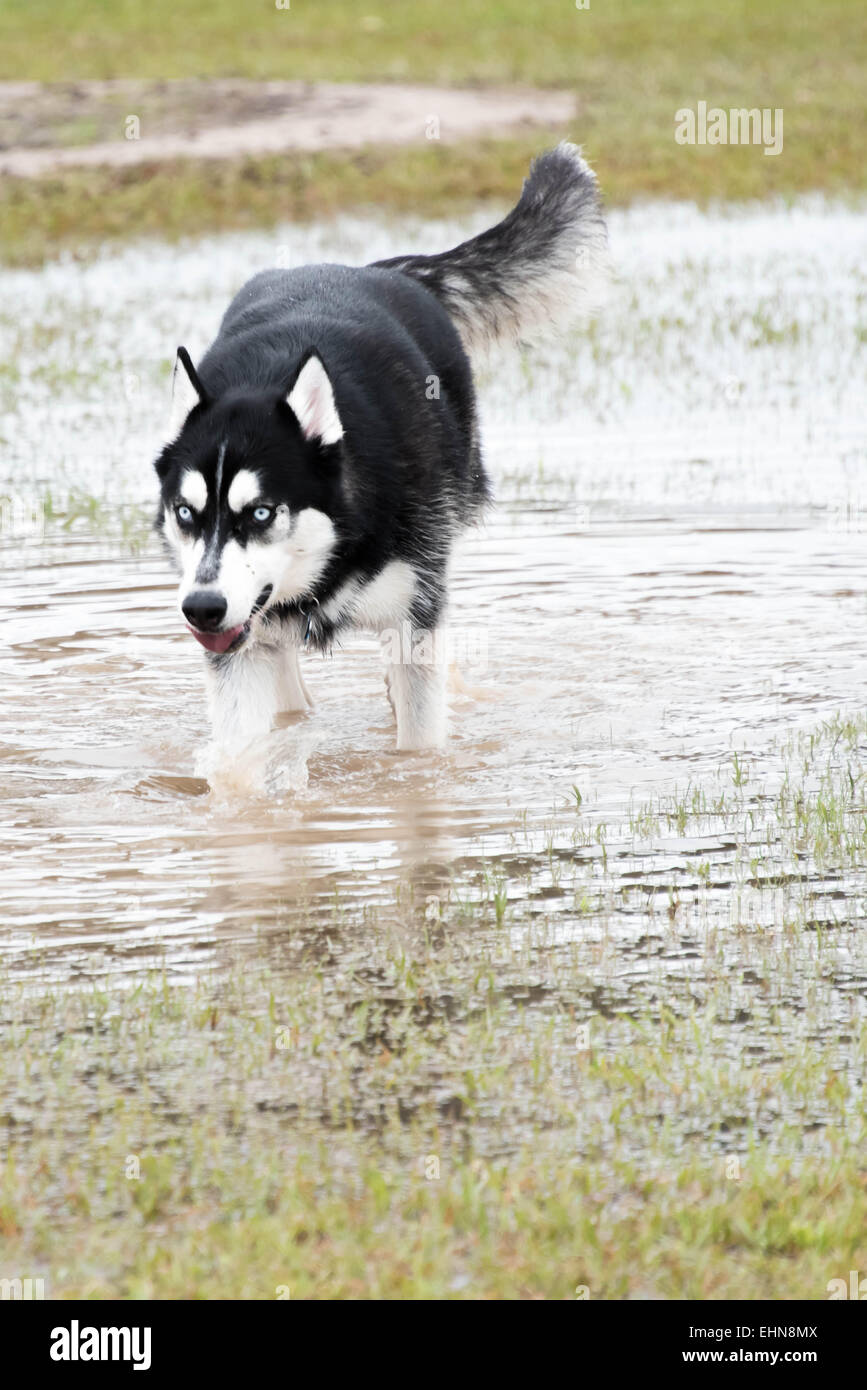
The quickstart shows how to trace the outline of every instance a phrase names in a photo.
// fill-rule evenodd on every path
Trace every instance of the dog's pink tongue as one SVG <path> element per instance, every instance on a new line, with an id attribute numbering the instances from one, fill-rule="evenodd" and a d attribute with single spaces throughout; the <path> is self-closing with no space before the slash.
<path id="1" fill-rule="evenodd" d="M 217 653 L 224 653 L 232 644 L 242 631 L 242 624 L 224 632 L 216 633 L 205 633 L 187 624 L 189 629 L 199 643 L 208 650 Z"/>

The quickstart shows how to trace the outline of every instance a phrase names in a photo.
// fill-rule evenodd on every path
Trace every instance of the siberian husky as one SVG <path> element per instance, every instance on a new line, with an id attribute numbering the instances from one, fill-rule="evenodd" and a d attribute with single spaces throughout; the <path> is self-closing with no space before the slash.
<path id="1" fill-rule="evenodd" d="M 311 703 L 298 658 L 306 650 L 326 651 L 348 629 L 363 628 L 388 638 L 387 679 L 399 751 L 440 747 L 446 735 L 444 635 L 450 553 L 457 533 L 477 520 L 490 496 L 478 438 L 471 360 L 494 344 L 538 338 L 589 306 L 605 263 L 606 233 L 595 177 L 576 147 L 565 143 L 536 159 L 516 207 L 499 224 L 443 254 L 403 256 L 358 268 L 327 264 L 258 273 L 242 288 L 225 313 L 217 338 L 195 367 L 185 347 L 177 351 L 168 439 L 155 464 L 162 492 L 156 524 L 181 576 L 177 605 L 188 629 L 205 650 L 212 724 L 216 745 L 236 749 L 267 730 L 280 711 L 302 711 Z"/>

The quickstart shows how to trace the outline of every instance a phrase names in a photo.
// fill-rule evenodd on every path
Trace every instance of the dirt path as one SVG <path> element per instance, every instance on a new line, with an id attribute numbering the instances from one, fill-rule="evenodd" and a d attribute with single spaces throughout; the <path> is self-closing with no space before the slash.
<path id="1" fill-rule="evenodd" d="M 239 155 L 354 148 L 369 144 L 406 144 L 427 139 L 447 142 L 474 136 L 498 136 L 531 125 L 566 126 L 574 116 L 575 100 L 573 93 L 527 89 L 455 89 L 412 85 L 212 81 L 159 83 L 99 82 L 51 86 L 34 83 L 0 83 L 0 173 L 34 178 L 66 166 L 125 165 L 184 157 L 223 158 Z"/>

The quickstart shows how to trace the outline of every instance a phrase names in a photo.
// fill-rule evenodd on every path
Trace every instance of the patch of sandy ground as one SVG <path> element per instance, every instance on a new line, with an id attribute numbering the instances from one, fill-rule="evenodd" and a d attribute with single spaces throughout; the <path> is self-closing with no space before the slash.
<path id="1" fill-rule="evenodd" d="M 48 85 L 29 82 L 0 84 L 0 173 L 35 178 L 65 167 L 102 165 L 121 166 L 180 158 L 215 158 L 294 151 L 310 152 L 437 139 L 446 142 L 474 137 L 495 137 L 533 126 L 567 127 L 575 114 L 574 93 L 528 89 L 458 89 L 419 85 L 310 83 L 304 82 L 181 81 L 159 83 L 95 82 Z"/>

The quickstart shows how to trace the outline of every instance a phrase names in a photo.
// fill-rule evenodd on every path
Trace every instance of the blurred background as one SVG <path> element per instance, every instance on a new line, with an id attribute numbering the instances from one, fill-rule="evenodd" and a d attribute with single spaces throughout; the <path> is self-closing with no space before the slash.
<path id="1" fill-rule="evenodd" d="M 0 256 L 8 264 L 35 264 L 54 251 L 146 231 L 169 236 L 224 228 L 265 227 L 364 206 L 451 216 L 477 200 L 511 200 L 532 154 L 553 138 L 577 139 L 598 171 L 610 206 L 649 196 L 696 200 L 745 199 L 817 189 L 835 193 L 864 187 L 863 10 L 856 0 L 728 0 L 577 0 L 470 0 L 437 6 L 410 6 L 391 0 L 254 0 L 212 0 L 205 5 L 185 0 L 5 0 L 0 12 Z M 675 111 L 704 101 L 710 106 L 783 109 L 786 145 L 777 158 L 750 146 L 682 146 L 674 140 Z"/>

